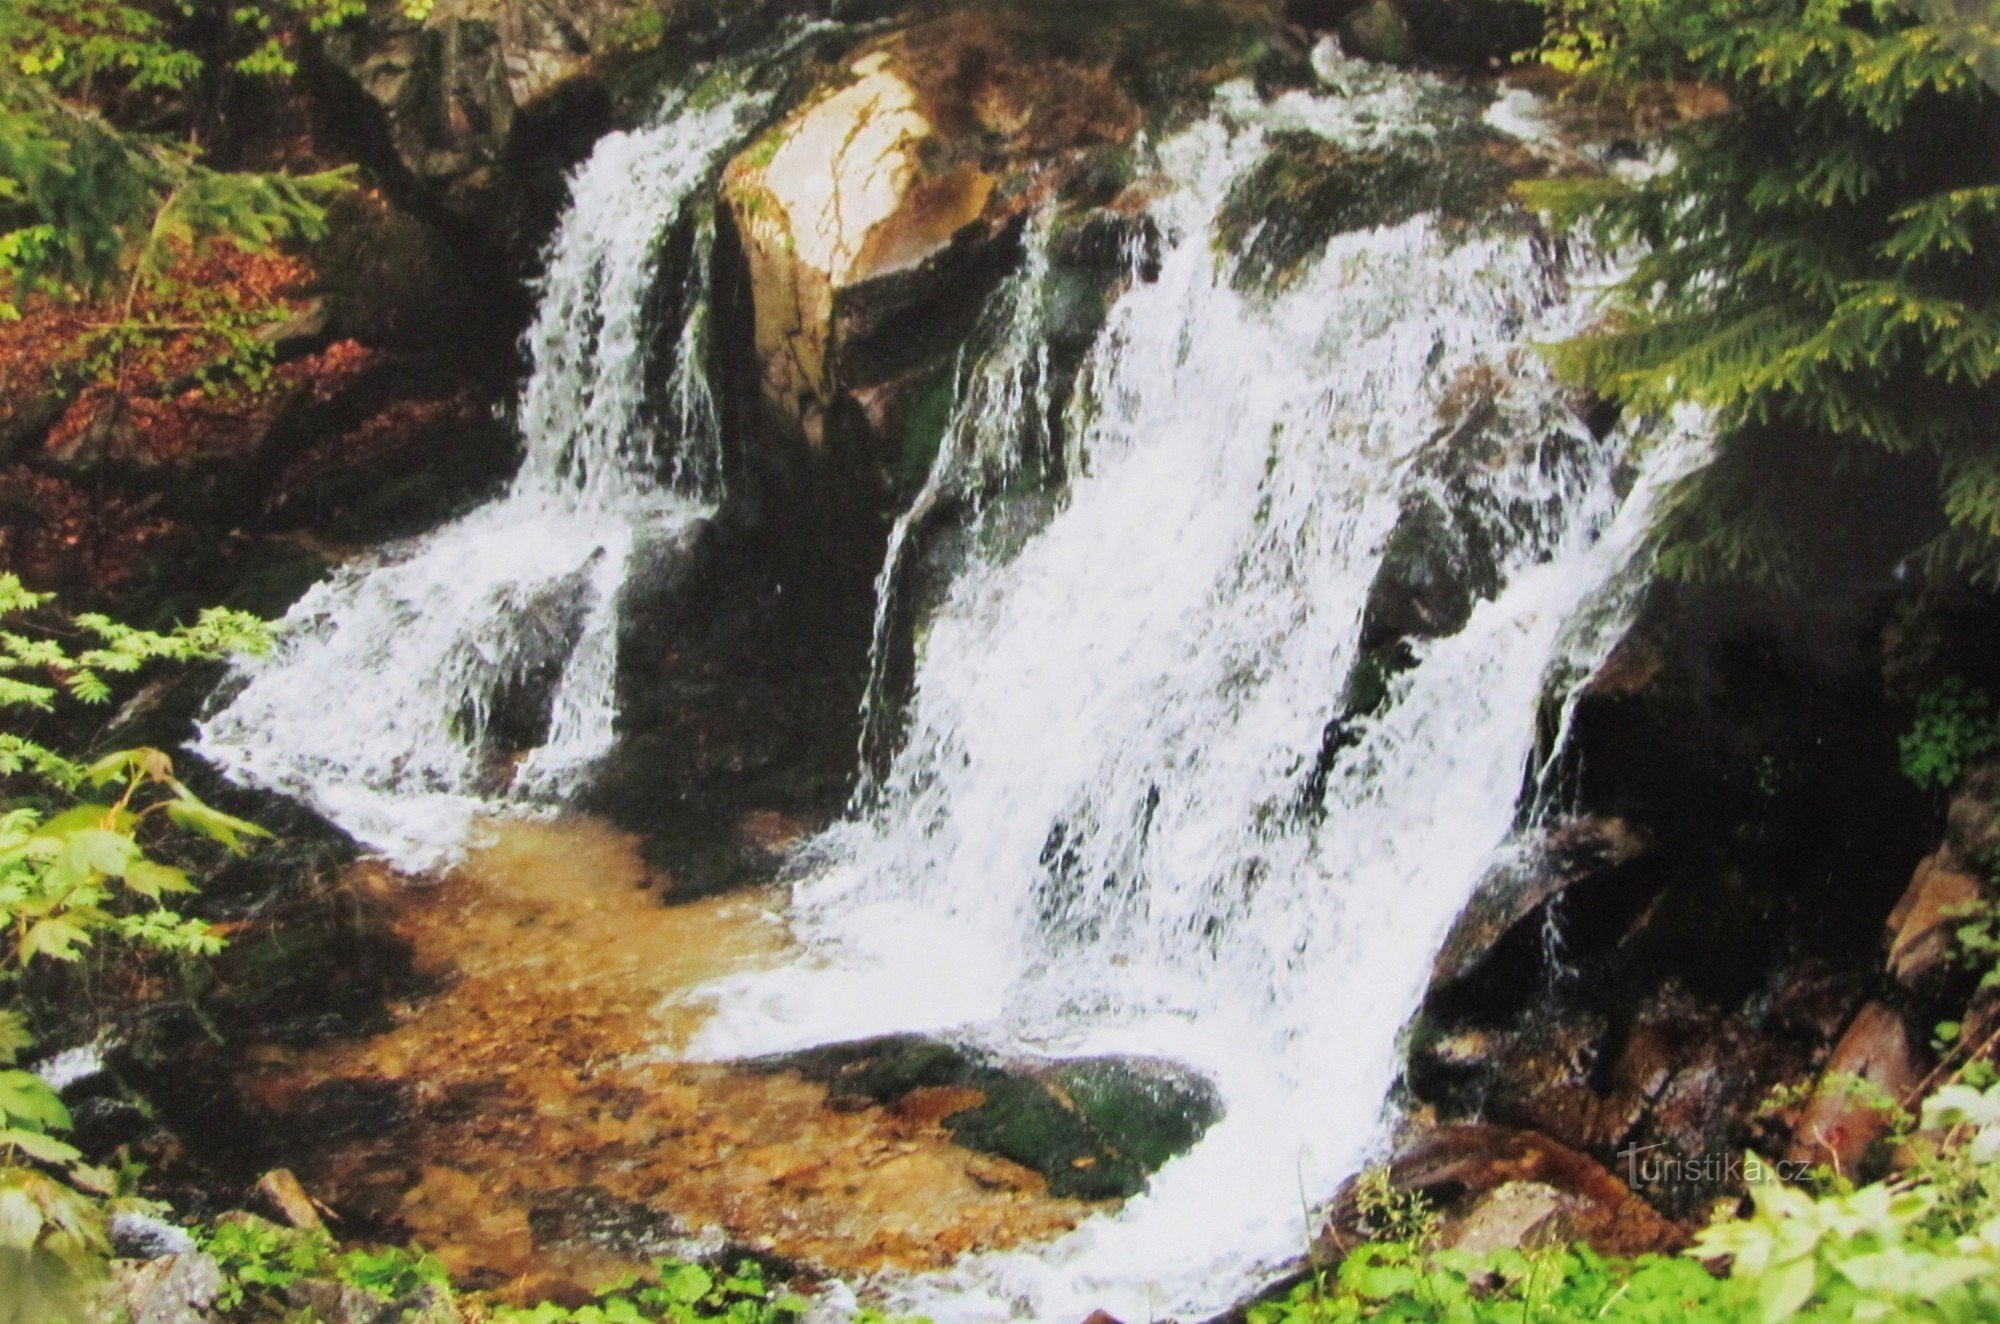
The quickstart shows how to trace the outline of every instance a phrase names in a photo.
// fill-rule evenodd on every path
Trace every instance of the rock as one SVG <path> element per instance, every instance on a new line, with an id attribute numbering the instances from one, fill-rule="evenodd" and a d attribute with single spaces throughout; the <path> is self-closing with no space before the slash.
<path id="1" fill-rule="evenodd" d="M 582 1185 L 537 1195 L 527 1214 L 528 1224 L 535 1246 L 607 1252 L 635 1262 L 684 1255 L 692 1238 L 667 1215 L 641 1203 L 619 1199 L 596 1185 Z"/>
<path id="2" fill-rule="evenodd" d="M 2000 867 L 2000 761 L 1989 761 L 1973 768 L 1963 775 L 1947 812 L 1948 842 L 1956 858 L 1977 870 L 1990 871 Z"/>
<path id="3" fill-rule="evenodd" d="M 1220 1100 L 1206 1081 L 1168 1063 L 1132 1058 L 1094 1058 L 1031 1066 L 1000 1062 L 975 1050 L 917 1036 L 895 1036 L 789 1054 L 760 1064 L 826 1082 L 833 1106 L 890 1105 L 911 1120 L 937 1122 L 965 1147 L 1004 1158 L 1043 1175 L 1053 1196 L 1090 1200 L 1125 1198 L 1141 1191 L 1151 1172 L 1192 1145 L 1220 1114 Z"/>
<path id="4" fill-rule="evenodd" d="M 854 81 L 797 112 L 730 165 L 724 185 L 749 262 L 757 347 L 766 397 L 818 444 L 835 388 L 829 361 L 837 298 L 867 281 L 921 264 L 946 249 L 958 233 L 982 217 L 996 181 L 984 171 L 962 164 L 937 173 L 924 167 L 924 155 L 937 136 L 913 86 L 893 68 L 888 52 L 877 52 L 851 65 Z"/>
<path id="5" fill-rule="evenodd" d="M 308 1231 L 324 1231 L 325 1227 L 319 1209 L 290 1169 L 278 1168 L 265 1173 L 255 1186 L 254 1195 L 288 1225 L 296 1229 Z"/>
<path id="6" fill-rule="evenodd" d="M 1549 1184 L 1532 1181 L 1509 1181 L 1477 1198 L 1470 1209 L 1440 1230 L 1439 1241 L 1443 1247 L 1473 1254 L 1484 1254 L 1506 1250 L 1537 1250 L 1576 1239 L 1573 1217 L 1578 1202 Z"/>
<path id="7" fill-rule="evenodd" d="M 1540 6 L 1529 0 L 1397 0 L 1419 55 L 1425 60 L 1458 65 L 1488 65 L 1506 60 L 1536 45 L 1541 39 L 1543 20 Z"/>
<path id="8" fill-rule="evenodd" d="M 874 39 L 729 163 L 722 180 L 726 219 L 741 255 L 750 345 L 765 416 L 819 457 L 859 454 L 910 488 L 935 438 L 933 396 L 991 291 L 1018 258 L 1018 229 L 1029 212 L 1056 196 L 1101 200 L 1122 183 L 1111 154 L 1136 132 L 1141 118 L 1116 51 L 1117 25 L 1105 24 L 1103 52 L 1093 17 L 1088 43 L 1063 30 L 1070 21 L 1029 10 L 961 10 Z M 809 478 L 792 482 L 825 503 L 825 485 Z"/>
<path id="9" fill-rule="evenodd" d="M 1288 19 L 1312 30 L 1337 32 L 1349 54 L 1397 64 L 1416 60 L 1482 68 L 1531 48 L 1541 39 L 1542 17 L 1538 6 L 1527 0 L 1289 0 L 1284 9 Z"/>
<path id="10" fill-rule="evenodd" d="M 1484 877 L 1451 929 L 1434 963 L 1433 990 L 1448 990 L 1467 978 L 1514 927 L 1554 897 L 1575 886 L 1638 858 L 1649 846 L 1648 838 L 1620 818 L 1570 820 L 1554 827 L 1537 842 L 1531 842 Z"/>
<path id="11" fill-rule="evenodd" d="M 1344 50 L 1349 54 L 1384 63 L 1406 64 L 1416 60 L 1418 52 L 1408 22 L 1392 0 L 1369 0 L 1339 21 L 1337 29 Z"/>
<path id="12" fill-rule="evenodd" d="M 284 1290 L 287 1305 L 315 1324 L 455 1324 L 464 1318 L 446 1295 L 426 1286 L 402 1298 L 386 1301 L 365 1288 L 343 1281 L 310 1278 L 294 1281 Z"/>
<path id="13" fill-rule="evenodd" d="M 398 0 L 371 0 L 365 17 L 330 34 L 322 41 L 327 64 L 350 81 L 379 117 L 399 165 L 441 197 L 467 203 L 502 158 L 522 110 L 548 98 L 587 69 L 614 34 L 651 6 L 642 0 L 439 0 L 421 20 L 410 17 Z"/>
<path id="14" fill-rule="evenodd" d="M 1834 1049 L 1820 1078 L 1820 1086 L 1797 1118 L 1787 1159 L 1827 1166 L 1846 1176 L 1854 1176 L 1873 1145 L 1888 1134 L 1893 1123 L 1889 1110 L 1909 1098 L 1923 1076 L 1917 1044 L 1903 1015 L 1880 1001 L 1864 1005 Z"/>
<path id="15" fill-rule="evenodd" d="M 108 1221 L 107 1231 L 114 1255 L 121 1259 L 148 1261 L 194 1253 L 197 1245 L 191 1235 L 183 1228 L 151 1214 L 129 1210 L 114 1213 Z"/>
<path id="16" fill-rule="evenodd" d="M 143 1261 L 118 1260 L 112 1263 L 112 1297 L 123 1305 L 129 1324 L 205 1324 L 211 1317 L 207 1311 L 223 1290 L 223 1277 L 218 1263 L 205 1253 L 192 1252 Z"/>
<path id="17" fill-rule="evenodd" d="M 436 225 L 394 205 L 372 191 L 360 190 L 337 199 L 329 209 L 327 238 L 314 248 L 317 275 L 314 286 L 324 313 L 326 335 L 437 359 L 464 361 L 505 351 L 528 313 L 518 290 L 494 280 Z"/>
<path id="18" fill-rule="evenodd" d="M 1423 212 L 1437 212 L 1457 223 L 1487 223 L 1505 214 L 1506 187 L 1521 173 L 1537 167 L 1497 147 L 1488 134 L 1449 132 L 1420 142 L 1362 151 L 1338 145 L 1310 132 L 1292 131 L 1274 134 L 1268 153 L 1233 185 L 1216 220 L 1219 247 L 1235 256 L 1233 280 L 1240 288 L 1280 289 L 1297 279 L 1333 236 L 1355 230 L 1397 224 Z M 1425 94 L 1442 98 L 1464 94 L 1441 88 Z"/>
<path id="19" fill-rule="evenodd" d="M 1891 977 L 1912 991 L 1934 990 L 1957 969 L 1956 929 L 1985 894 L 1980 880 L 1956 868 L 1956 860 L 1949 851 L 1938 851 L 1920 863 L 1906 891 L 1886 920 L 1889 943 L 1887 966 Z"/>
<path id="20" fill-rule="evenodd" d="M 1515 1231 L 1526 1237 L 1559 1215 L 1547 1231 L 1587 1242 L 1602 1255 L 1630 1255 L 1679 1249 L 1687 1236 L 1631 1192 L 1627 1185 L 1589 1156 L 1534 1132 L 1472 1123 L 1426 1130 L 1404 1146 L 1388 1166 L 1388 1181 L 1399 1190 L 1420 1193 L 1445 1217 L 1447 1228 L 1466 1228 L 1463 1235 L 1498 1238 Z M 1356 1184 L 1350 1183 L 1335 1200 L 1327 1235 L 1337 1244 L 1350 1243 L 1366 1231 Z M 1493 1204 L 1479 1217 L 1480 1206 L 1509 1186 L 1522 1187 Z"/>

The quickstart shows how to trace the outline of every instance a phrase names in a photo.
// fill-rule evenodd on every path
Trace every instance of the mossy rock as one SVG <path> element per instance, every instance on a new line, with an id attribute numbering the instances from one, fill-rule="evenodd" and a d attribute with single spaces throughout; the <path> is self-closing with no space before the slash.
<path id="1" fill-rule="evenodd" d="M 1392 0 L 1371 0 L 1342 20 L 1338 29 L 1343 47 L 1349 54 L 1379 62 L 1400 65 L 1414 62 L 1418 53 L 1408 22 Z"/>
<path id="2" fill-rule="evenodd" d="M 1235 185 L 1219 213 L 1214 240 L 1219 252 L 1236 256 L 1234 283 L 1241 289 L 1281 289 L 1294 282 L 1335 235 L 1399 224 L 1427 211 L 1461 224 L 1496 222 L 1507 213 L 1508 188 L 1520 173 L 1498 140 L 1468 119 L 1465 131 L 1444 133 L 1437 141 L 1399 146 L 1379 151 L 1355 151 L 1306 132 L 1278 134 L 1265 158 Z"/>
<path id="3" fill-rule="evenodd" d="M 979 1050 L 921 1036 L 896 1036 L 810 1050 L 760 1063 L 770 1069 L 790 1070 L 828 1085 L 829 1097 L 889 1104 L 919 1089 L 953 1088 L 977 1091 L 984 1098 L 943 1121 L 955 1143 L 1009 1160 L 1044 1176 L 1052 1196 L 1088 1200 L 1124 1199 L 1143 1190 L 1150 1173 L 1191 1146 L 1221 1114 L 1220 1101 L 1206 1081 L 1183 1069 L 1155 1061 L 1105 1057 L 1027 1068 L 1003 1062 Z"/>

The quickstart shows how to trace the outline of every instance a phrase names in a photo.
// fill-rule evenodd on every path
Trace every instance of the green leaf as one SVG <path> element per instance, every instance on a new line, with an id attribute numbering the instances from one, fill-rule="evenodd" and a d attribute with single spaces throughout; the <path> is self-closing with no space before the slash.
<path id="1" fill-rule="evenodd" d="M 0 1116 L 11 1126 L 24 1126 L 39 1130 L 67 1130 L 71 1125 L 70 1115 L 58 1096 L 40 1078 L 29 1072 L 16 1069 L 0 1070 Z"/>
<path id="2" fill-rule="evenodd" d="M 233 852 L 239 853 L 248 848 L 244 838 L 269 838 L 272 834 L 261 826 L 214 809 L 187 794 L 167 804 L 167 814 L 176 825 L 215 840 Z"/>

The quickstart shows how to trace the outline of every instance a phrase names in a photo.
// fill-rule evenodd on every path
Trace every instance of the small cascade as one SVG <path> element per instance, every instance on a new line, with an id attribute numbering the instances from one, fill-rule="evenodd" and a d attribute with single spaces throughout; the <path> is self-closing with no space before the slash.
<path id="1" fill-rule="evenodd" d="M 922 486 L 891 528 L 882 566 L 875 581 L 875 607 L 859 744 L 860 778 L 856 802 L 866 802 L 877 791 L 876 772 L 895 739 L 896 704 L 889 690 L 889 656 L 918 535 L 950 506 L 967 507 L 974 518 L 990 494 L 1032 466 L 1052 459 L 1052 383 L 1044 304 L 1048 294 L 1050 215 L 1040 215 L 1025 233 L 1023 263 L 993 295 L 959 363 L 952 411 Z"/>
<path id="2" fill-rule="evenodd" d="M 721 1059 L 894 1033 L 939 1033 L 1028 1060 L 1121 1054 L 1186 1063 L 1215 1083 L 1225 1116 L 1142 1195 L 1047 1247 L 969 1257 L 948 1273 L 891 1285 L 899 1304 L 940 1319 L 1202 1318 L 1228 1307 L 1299 1253 L 1308 1216 L 1379 1145 L 1399 1044 L 1445 931 L 1516 828 L 1541 707 L 1575 691 L 1621 636 L 1645 576 L 1645 533 L 1654 496 L 1703 454 L 1695 434 L 1596 437 L 1575 418 L 1531 347 L 1581 330 L 1589 310 L 1574 262 L 1522 224 L 1454 225 L 1431 215 L 1336 235 L 1295 279 L 1268 293 L 1216 247 L 1223 202 L 1281 129 L 1374 150 L 1436 133 L 1434 84 L 1332 64 L 1347 94 L 1262 104 L 1246 89 L 1225 89 L 1210 120 L 1157 147 L 1156 174 L 1176 184 L 1152 209 L 1163 239 L 1157 272 L 1119 297 L 1084 366 L 1069 410 L 1064 503 L 1023 547 L 973 555 L 926 626 L 901 742 L 870 795 L 805 853 L 790 918 L 808 959 L 712 984 L 716 1010 L 695 1049 Z M 1409 642 L 1409 658 L 1365 709 L 1344 700 L 1392 536 L 1426 493 L 1457 513 L 1490 562 L 1488 583 L 1456 634 Z M 959 417 L 881 575 L 885 620 L 922 507 L 979 488 L 1040 406 L 1045 370 L 1007 336 L 962 374 Z M 1032 342 L 1031 271 L 1000 306 Z"/>
<path id="3" fill-rule="evenodd" d="M 293 607 L 274 656 L 244 665 L 225 707 L 203 723 L 198 750 L 234 778 L 304 798 L 369 846 L 408 868 L 429 867 L 458 851 L 475 816 L 502 800 L 530 804 L 560 799 L 613 742 L 621 589 L 640 564 L 674 552 L 721 495 L 720 431 L 704 368 L 711 225 L 699 206 L 700 191 L 762 113 L 768 97 L 744 91 L 670 104 L 651 127 L 607 135 L 570 179 L 571 205 L 549 247 L 536 318 L 525 339 L 532 366 L 518 406 L 524 462 L 505 496 L 446 527 L 341 568 Z M 649 310 L 663 303 L 679 322 L 664 336 Z"/>

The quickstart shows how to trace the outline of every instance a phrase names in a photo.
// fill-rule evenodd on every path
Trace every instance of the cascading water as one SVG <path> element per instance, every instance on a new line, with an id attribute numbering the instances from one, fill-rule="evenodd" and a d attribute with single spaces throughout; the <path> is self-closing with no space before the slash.
<path id="1" fill-rule="evenodd" d="M 936 1318 L 1196 1318 L 1227 1307 L 1297 1253 L 1308 1232 L 1301 1202 L 1323 1201 L 1378 1143 L 1405 1026 L 1445 931 L 1514 829 L 1540 702 L 1589 674 L 1621 633 L 1638 583 L 1649 501 L 1700 449 L 1692 439 L 1596 438 L 1576 421 L 1528 346 L 1581 328 L 1587 303 L 1560 258 L 1516 226 L 1458 232 L 1432 216 L 1342 235 L 1279 293 L 1244 293 L 1211 239 L 1221 202 L 1280 126 L 1372 148 L 1428 133 L 1419 81 L 1379 77 L 1339 99 L 1224 97 L 1214 118 L 1160 148 L 1157 173 L 1182 183 L 1154 209 L 1165 240 L 1157 276 L 1121 296 L 1086 363 L 1071 416 L 1065 504 L 1017 553 L 973 558 L 928 624 L 901 749 L 862 808 L 810 848 L 790 915 L 810 959 L 710 986 L 717 1008 L 695 1050 L 730 1058 L 893 1032 L 941 1032 L 1027 1058 L 1125 1054 L 1182 1061 L 1209 1076 L 1226 1102 L 1224 1118 L 1126 1206 L 1043 1248 L 970 1257 L 950 1273 L 892 1286 Z M 1346 716 L 1346 741 L 1328 743 L 1386 547 L 1412 497 L 1444 482 L 1443 497 L 1491 543 L 1495 585 L 1454 636 L 1421 642 L 1373 714 Z M 991 385 L 1033 379 L 1002 359 L 998 377 L 962 376 L 973 388 L 928 492 L 985 444 L 965 429 L 1021 426 L 991 410 Z M 1476 463 L 1450 465 L 1468 392 L 1492 400 Z"/>
<path id="2" fill-rule="evenodd" d="M 198 750 L 235 778 L 301 797 L 389 859 L 419 869 L 459 849 L 474 818 L 500 796 L 527 803 L 558 798 L 613 741 L 620 591 L 639 562 L 670 551 L 720 495 L 719 433 L 703 367 L 710 230 L 694 212 L 697 193 L 762 112 L 768 97 L 741 92 L 671 105 L 652 127 L 607 135 L 570 179 L 571 206 L 549 248 L 537 317 L 526 338 L 533 366 L 518 407 L 525 460 L 505 497 L 438 531 L 344 568 L 309 592 L 289 614 L 275 655 L 247 665 L 228 706 L 204 723 Z M 525 697 L 540 741 L 512 770 L 495 766 L 496 729 Z M 648 300 L 661 281 L 679 278 L 680 329 L 663 350 L 653 349 Z M 662 248 L 678 226 L 691 240 L 678 272 L 661 276 Z"/>
<path id="3" fill-rule="evenodd" d="M 1049 218 L 1043 215 L 1028 229 L 1022 265 L 998 290 L 972 341 L 983 353 L 961 354 L 954 409 L 920 490 L 892 526 L 883 563 L 876 580 L 869 672 L 862 705 L 859 802 L 874 796 L 876 763 L 891 742 L 893 706 L 888 690 L 888 658 L 916 535 L 950 503 L 965 503 L 976 511 L 989 491 L 1047 455 L 1051 445 L 1051 370 L 1041 305 L 1049 275 Z"/>

